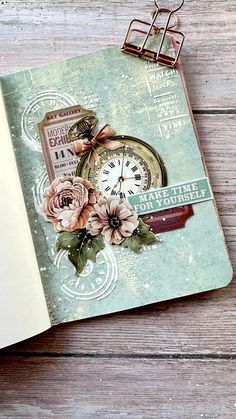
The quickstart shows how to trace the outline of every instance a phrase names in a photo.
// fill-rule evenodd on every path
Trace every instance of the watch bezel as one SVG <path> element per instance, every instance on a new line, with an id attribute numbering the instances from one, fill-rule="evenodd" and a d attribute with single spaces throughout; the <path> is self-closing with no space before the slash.
<path id="1" fill-rule="evenodd" d="M 117 140 L 120 142 L 127 140 L 140 143 L 141 144 L 145 147 L 148 148 L 155 157 L 159 164 L 161 170 L 162 178 L 162 184 L 161 188 L 167 186 L 168 182 L 168 180 L 166 168 L 164 163 L 161 157 L 157 151 L 156 152 L 155 148 L 146 142 L 136 137 L 125 135 L 115 135 L 111 137 L 108 139 L 113 140 Z M 81 176 L 81 174 L 83 167 L 86 162 L 88 156 L 86 153 L 81 159 L 76 168 L 76 176 Z M 93 147 L 96 149 L 102 147 L 98 144 Z"/>

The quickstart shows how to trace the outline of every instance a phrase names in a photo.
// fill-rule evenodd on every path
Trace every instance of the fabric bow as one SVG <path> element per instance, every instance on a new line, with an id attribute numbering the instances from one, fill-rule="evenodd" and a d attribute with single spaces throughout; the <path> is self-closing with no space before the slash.
<path id="1" fill-rule="evenodd" d="M 77 140 L 73 142 L 74 151 L 78 156 L 82 156 L 89 153 L 88 160 L 89 165 L 92 169 L 100 164 L 100 159 L 98 154 L 95 149 L 95 146 L 98 144 L 103 147 L 109 150 L 113 151 L 119 148 L 124 147 L 123 143 L 116 141 L 108 139 L 115 134 L 114 130 L 111 128 L 109 124 L 106 124 L 94 137 L 90 139 L 86 138 Z"/>

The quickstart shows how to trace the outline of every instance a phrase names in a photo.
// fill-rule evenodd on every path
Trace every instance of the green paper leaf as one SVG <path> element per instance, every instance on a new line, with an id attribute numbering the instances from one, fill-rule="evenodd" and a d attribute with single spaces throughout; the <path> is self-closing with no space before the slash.
<path id="1" fill-rule="evenodd" d="M 60 234 L 57 240 L 57 251 L 61 250 L 68 250 L 68 258 L 73 265 L 76 269 L 76 274 L 78 275 L 82 272 L 85 267 L 88 260 L 95 262 L 96 260 L 97 253 L 105 247 L 104 241 L 102 236 L 96 236 L 94 237 L 89 234 L 86 229 L 82 229 L 76 231 L 72 233 L 64 232 Z"/>
<path id="2" fill-rule="evenodd" d="M 57 251 L 62 250 L 69 250 L 77 246 L 78 245 L 80 240 L 78 234 L 75 232 L 71 233 L 67 232 L 63 232 L 61 233 L 60 233 L 59 237 L 58 237 L 56 245 Z"/>
<path id="3" fill-rule="evenodd" d="M 156 236 L 155 235 L 155 234 L 150 231 L 149 231 L 145 234 L 143 234 L 139 236 L 141 240 L 141 243 L 144 245 L 152 244 L 157 241 L 158 241 Z"/>
<path id="4" fill-rule="evenodd" d="M 77 261 L 76 274 L 79 275 L 83 270 L 88 260 L 90 260 L 94 262 L 96 261 L 96 257 L 98 252 L 104 249 L 105 245 L 104 241 L 102 236 L 97 236 L 93 237 L 89 235 L 86 239 L 82 242 L 77 250 L 78 254 Z"/>
<path id="5" fill-rule="evenodd" d="M 76 247 L 71 249 L 70 249 L 68 253 L 68 257 L 70 261 L 74 266 L 77 270 L 78 253 L 78 251 Z"/>
<path id="6" fill-rule="evenodd" d="M 140 233 L 140 234 L 144 235 L 148 233 L 149 233 L 150 227 L 149 225 L 145 224 L 141 218 L 139 218 L 139 221 L 138 230 Z"/>
<path id="7" fill-rule="evenodd" d="M 132 236 L 128 238 L 127 238 L 122 242 L 122 246 L 126 247 L 124 248 L 129 248 L 131 250 L 136 253 L 140 253 L 138 252 L 140 251 L 142 246 L 140 242 L 140 238 L 137 234 L 136 236 Z"/>
<path id="8" fill-rule="evenodd" d="M 124 240 L 122 243 L 123 246 L 130 249 L 131 250 L 136 253 L 139 253 L 142 247 L 142 246 L 147 245 L 153 244 L 159 241 L 157 236 L 153 233 L 150 231 L 150 227 L 143 222 L 142 219 L 139 219 L 139 223 L 138 228 L 137 228 L 132 236 Z"/>

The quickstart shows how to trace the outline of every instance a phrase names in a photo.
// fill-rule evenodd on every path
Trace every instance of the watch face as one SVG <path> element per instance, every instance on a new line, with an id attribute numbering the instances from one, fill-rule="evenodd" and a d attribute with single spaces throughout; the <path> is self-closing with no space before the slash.
<path id="1" fill-rule="evenodd" d="M 95 147 L 101 163 L 93 169 L 89 165 L 87 155 L 82 158 L 77 168 L 76 175 L 89 180 L 93 187 L 99 191 L 103 197 L 118 196 L 121 198 L 126 198 L 131 195 L 154 188 L 159 188 L 166 186 L 167 180 L 165 168 L 161 158 L 153 148 L 141 140 L 127 136 L 115 136 L 110 139 L 116 140 L 124 144 L 125 146 L 112 151 L 100 146 Z"/>

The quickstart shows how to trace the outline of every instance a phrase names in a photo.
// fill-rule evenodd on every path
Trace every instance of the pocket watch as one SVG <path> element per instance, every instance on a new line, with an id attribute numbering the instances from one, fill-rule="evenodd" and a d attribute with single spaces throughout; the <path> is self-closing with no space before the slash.
<path id="1" fill-rule="evenodd" d="M 119 143 L 120 147 L 112 150 L 104 146 L 98 142 L 92 146 L 96 154 L 99 163 L 91 167 L 88 153 L 84 154 L 78 164 L 75 175 L 88 180 L 96 190 L 100 193 L 102 197 L 107 198 L 110 196 L 117 196 L 124 199 L 131 195 L 139 193 L 147 190 L 160 188 L 167 185 L 167 175 L 164 163 L 156 150 L 144 141 L 132 136 L 124 135 L 113 135 L 106 139 L 108 140 Z M 92 132 L 96 124 L 96 117 L 90 115 L 82 119 L 72 127 L 68 134 L 71 141 L 80 138 L 86 138 L 90 141 L 94 141 L 95 138 Z"/>
<path id="2" fill-rule="evenodd" d="M 99 191 L 104 198 L 117 195 L 121 198 L 126 198 L 131 195 L 139 193 L 144 191 L 163 187 L 167 185 L 167 176 L 164 164 L 161 158 L 154 148 L 140 139 L 134 137 L 123 135 L 115 135 L 109 139 L 116 141 L 116 140 L 125 145 L 115 150 L 110 150 L 96 144 L 95 150 L 99 158 L 100 164 L 91 169 L 87 156 L 83 156 L 77 167 L 76 175 L 86 179 L 90 182 L 95 189 Z"/>

